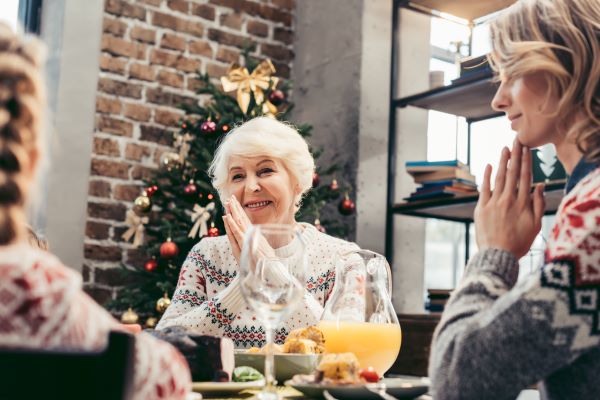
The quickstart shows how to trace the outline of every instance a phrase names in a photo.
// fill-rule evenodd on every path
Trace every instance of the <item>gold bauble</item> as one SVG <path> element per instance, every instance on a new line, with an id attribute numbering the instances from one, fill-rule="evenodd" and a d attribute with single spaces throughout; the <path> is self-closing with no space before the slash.
<path id="1" fill-rule="evenodd" d="M 124 324 L 135 324 L 138 322 L 139 318 L 138 314 L 130 307 L 127 311 L 122 314 L 121 318 L 121 322 Z"/>
<path id="2" fill-rule="evenodd" d="M 152 203 L 149 197 L 144 193 L 135 199 L 133 208 L 135 213 L 139 215 L 146 214 L 150 212 L 152 208 Z"/>
<path id="3" fill-rule="evenodd" d="M 158 319 L 155 317 L 150 317 L 146 320 L 145 325 L 145 327 L 150 329 L 154 329 L 156 326 L 158 322 Z"/>
<path id="4" fill-rule="evenodd" d="M 156 306 L 156 311 L 160 313 L 164 313 L 171 303 L 171 301 L 165 292 L 165 295 L 157 301 Z"/>
<path id="5" fill-rule="evenodd" d="M 162 167 L 170 171 L 177 169 L 181 166 L 181 158 L 179 154 L 174 152 L 166 152 L 161 155 L 160 162 L 161 167 Z"/>

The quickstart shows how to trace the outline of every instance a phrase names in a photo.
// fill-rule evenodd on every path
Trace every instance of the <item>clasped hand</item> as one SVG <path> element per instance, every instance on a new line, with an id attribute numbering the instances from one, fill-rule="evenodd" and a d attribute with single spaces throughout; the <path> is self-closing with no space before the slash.
<path id="1" fill-rule="evenodd" d="M 516 138 L 511 152 L 505 147 L 502 152 L 495 181 L 495 186 L 492 193 L 490 186 L 492 167 L 488 164 L 485 169 L 484 178 L 478 203 L 475 209 L 474 216 L 477 243 L 480 249 L 491 248 L 501 249 L 512 253 L 518 258 L 524 256 L 529 250 L 536 236 L 541 228 L 541 221 L 545 207 L 543 193 L 543 185 L 537 185 L 532 193 L 531 188 L 532 173 L 531 168 L 531 154 L 529 148 L 521 145 Z"/>

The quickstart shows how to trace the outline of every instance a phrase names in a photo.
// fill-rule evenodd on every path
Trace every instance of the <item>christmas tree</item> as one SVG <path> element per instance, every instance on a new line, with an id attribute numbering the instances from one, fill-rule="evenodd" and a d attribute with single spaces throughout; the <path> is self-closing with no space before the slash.
<path id="1" fill-rule="evenodd" d="M 281 82 L 274 76 L 275 70 L 270 60 L 259 61 L 249 57 L 247 50 L 243 55 L 245 67 L 232 65 L 227 75 L 215 82 L 206 74 L 199 75 L 201 85 L 197 93 L 207 100 L 201 105 L 181 105 L 186 113 L 174 138 L 175 146 L 174 151 L 164 153 L 160 159 L 160 166 L 151 178 L 145 181 L 146 186 L 127 214 L 128 229 L 123 236 L 126 240 L 132 240 L 148 256 L 145 265 L 139 267 L 123 265 L 124 282 L 132 282 L 119 290 L 117 299 L 106 306 L 116 311 L 133 309 L 123 315 L 123 322 L 136 321 L 136 312 L 148 318 L 146 325 L 151 327 L 168 305 L 177 283 L 180 268 L 189 250 L 204 236 L 218 236 L 225 233 L 221 216 L 223 208 L 206 172 L 221 138 L 234 127 L 254 117 L 266 115 L 286 122 L 293 106 L 288 100 L 290 82 Z M 319 230 L 338 237 L 345 237 L 349 229 L 341 218 L 320 218 L 320 212 L 327 204 L 336 203 L 340 214 L 349 215 L 354 212 L 354 204 L 348 195 L 350 187 L 341 185 L 334 177 L 338 168 L 335 164 L 325 167 L 318 167 L 319 149 L 310 148 L 317 163 L 317 170 L 313 177 L 313 188 L 303 200 L 302 207 L 296 215 L 297 220 L 313 223 Z M 310 138 L 312 126 L 298 123 L 296 127 L 303 137 Z"/>

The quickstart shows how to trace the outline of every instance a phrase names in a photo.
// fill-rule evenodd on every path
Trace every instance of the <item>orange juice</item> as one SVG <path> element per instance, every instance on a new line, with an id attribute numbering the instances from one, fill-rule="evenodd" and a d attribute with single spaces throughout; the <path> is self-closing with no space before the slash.
<path id="1" fill-rule="evenodd" d="M 372 367 L 376 370 L 380 377 L 391 367 L 396 359 L 400 349 L 401 343 L 401 330 L 399 325 L 393 324 L 379 324 L 363 322 L 348 322 L 322 321 L 317 325 L 325 335 L 325 353 L 336 353 L 351 352 L 356 355 L 362 368 Z"/>

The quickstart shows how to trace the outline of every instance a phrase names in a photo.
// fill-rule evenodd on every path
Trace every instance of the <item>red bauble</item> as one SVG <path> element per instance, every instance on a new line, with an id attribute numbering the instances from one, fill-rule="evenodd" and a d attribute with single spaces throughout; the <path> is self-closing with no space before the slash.
<path id="1" fill-rule="evenodd" d="M 149 259 L 144 265 L 144 269 L 149 272 L 152 272 L 157 269 L 159 264 L 158 263 L 156 259 Z"/>
<path id="2" fill-rule="evenodd" d="M 190 181 L 184 188 L 184 194 L 189 197 L 192 197 L 196 195 L 198 191 L 198 189 L 196 185 L 195 185 L 193 181 Z"/>
<path id="3" fill-rule="evenodd" d="M 207 236 L 210 237 L 215 237 L 220 236 L 220 232 L 218 228 L 213 225 L 208 229 L 208 233 Z"/>
<path id="4" fill-rule="evenodd" d="M 148 197 L 152 197 L 158 190 L 159 189 L 157 185 L 153 185 L 145 189 L 146 194 Z"/>
<path id="5" fill-rule="evenodd" d="M 317 172 L 314 172 L 313 174 L 312 183 L 312 187 L 315 188 L 319 186 L 320 182 L 320 177 Z"/>
<path id="6" fill-rule="evenodd" d="M 278 106 L 284 102 L 285 98 L 285 94 L 280 90 L 274 90 L 269 94 L 268 98 L 270 102 L 276 106 Z"/>
<path id="7" fill-rule="evenodd" d="M 355 203 L 346 195 L 344 199 L 339 203 L 338 208 L 339 212 L 343 215 L 350 215 L 354 213 L 355 211 Z"/>
<path id="8" fill-rule="evenodd" d="M 185 130 L 186 128 L 187 130 L 187 125 L 185 122 L 181 124 L 181 128 Z"/>
<path id="9" fill-rule="evenodd" d="M 177 245 L 169 239 L 160 246 L 160 256 L 163 258 L 168 259 L 173 258 L 177 256 L 179 252 L 179 249 Z"/>
<path id="10" fill-rule="evenodd" d="M 200 129 L 202 133 L 207 134 L 214 133 L 216 130 L 217 126 L 215 122 L 213 121 L 206 121 L 202 123 Z"/>

